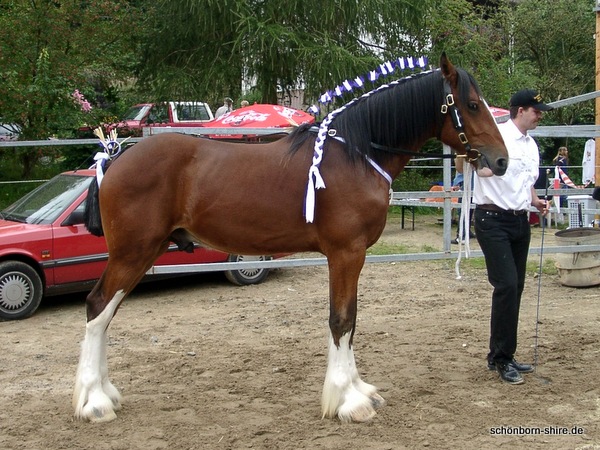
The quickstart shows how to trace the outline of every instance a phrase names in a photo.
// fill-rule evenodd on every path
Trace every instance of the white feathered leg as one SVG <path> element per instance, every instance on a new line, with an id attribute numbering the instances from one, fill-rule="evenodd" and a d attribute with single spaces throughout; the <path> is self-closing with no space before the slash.
<path id="1" fill-rule="evenodd" d="M 330 333 L 329 342 L 328 363 L 322 397 L 322 416 L 330 418 L 337 416 L 342 422 L 362 422 L 370 420 L 376 413 L 375 408 L 384 405 L 384 399 L 378 395 L 376 387 L 362 381 L 359 376 L 354 357 L 353 350 L 349 343 L 350 339 L 350 332 L 341 336 L 339 348 L 336 346 Z"/>
<path id="2" fill-rule="evenodd" d="M 76 377 L 73 398 L 74 416 L 79 419 L 100 422 L 109 421 L 116 418 L 115 410 L 119 409 L 121 405 L 121 395 L 108 379 L 107 354 L 107 328 L 115 313 L 116 309 L 125 295 L 122 290 L 117 292 L 101 314 L 93 320 L 86 324 L 86 332 L 82 347 L 80 359 Z"/>

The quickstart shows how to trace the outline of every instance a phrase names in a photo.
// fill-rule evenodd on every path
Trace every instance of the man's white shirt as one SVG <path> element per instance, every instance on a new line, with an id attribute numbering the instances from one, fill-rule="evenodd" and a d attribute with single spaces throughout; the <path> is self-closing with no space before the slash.
<path id="1" fill-rule="evenodd" d="M 506 122 L 498 125 L 508 151 L 509 158 L 508 169 L 503 176 L 480 177 L 476 176 L 474 181 L 473 202 L 477 204 L 494 204 L 501 208 L 509 210 L 522 210 L 530 208 L 532 200 L 531 189 L 539 175 L 539 150 L 536 142 L 531 136 L 522 134 L 511 119 Z"/>

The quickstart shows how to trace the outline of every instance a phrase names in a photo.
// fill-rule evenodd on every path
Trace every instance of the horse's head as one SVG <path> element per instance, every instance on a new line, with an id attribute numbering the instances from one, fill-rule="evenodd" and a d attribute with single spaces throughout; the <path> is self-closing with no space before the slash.
<path id="1" fill-rule="evenodd" d="M 460 155 L 466 155 L 467 159 L 482 176 L 486 171 L 488 175 L 502 175 L 506 172 L 508 165 L 508 153 L 501 135 L 494 119 L 481 94 L 476 82 L 468 73 L 455 67 L 446 56 L 442 54 L 440 65 L 444 81 L 444 104 L 441 111 L 446 115 L 440 134 L 440 140 L 451 147 Z"/>

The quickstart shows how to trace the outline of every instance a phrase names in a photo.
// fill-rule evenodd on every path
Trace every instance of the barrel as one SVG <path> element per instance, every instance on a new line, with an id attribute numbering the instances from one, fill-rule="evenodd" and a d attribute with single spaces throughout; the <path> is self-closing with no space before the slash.
<path id="1" fill-rule="evenodd" d="M 578 252 L 574 251 L 573 253 L 558 253 L 556 256 L 556 266 L 558 270 L 559 278 L 562 285 L 573 287 L 587 287 L 600 285 L 600 252 L 594 251 Z M 579 228 L 572 228 L 559 231 L 555 234 L 557 245 L 562 246 L 593 245 L 600 245 L 600 229 L 596 228 L 581 227 Z"/>

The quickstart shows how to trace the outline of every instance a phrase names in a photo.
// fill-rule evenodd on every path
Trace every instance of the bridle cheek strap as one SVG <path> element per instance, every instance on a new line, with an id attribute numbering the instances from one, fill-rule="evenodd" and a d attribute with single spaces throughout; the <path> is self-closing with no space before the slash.
<path id="1" fill-rule="evenodd" d="M 477 150 L 472 148 L 465 133 L 462 116 L 455 102 L 454 97 L 450 85 L 445 78 L 443 83 L 444 89 L 444 102 L 441 107 L 441 113 L 445 115 L 449 113 L 454 127 L 457 132 L 458 137 L 465 150 L 466 157 L 469 162 L 473 162 L 480 158 L 482 154 Z"/>

